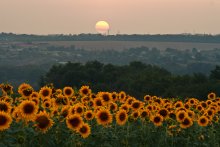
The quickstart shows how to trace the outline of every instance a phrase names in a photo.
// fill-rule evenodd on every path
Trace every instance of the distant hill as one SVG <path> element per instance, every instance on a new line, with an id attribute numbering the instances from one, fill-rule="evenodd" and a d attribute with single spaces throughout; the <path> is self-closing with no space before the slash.
<path id="1" fill-rule="evenodd" d="M 105 36 L 98 34 L 85 34 L 71 35 L 73 34 L 67 35 L 60 34 L 50 35 L 35 35 L 21 34 L 5 33 L 1 33 L 0 36 L 0 41 L 27 41 L 25 42 L 32 41 L 103 41 L 107 40 L 112 41 L 149 41 L 170 42 L 189 42 L 210 43 L 220 43 L 220 33 L 219 35 L 199 34 L 194 35 L 190 34 L 163 34 L 149 35 L 151 34 L 141 35 L 137 34 L 129 35 L 124 34 L 112 35 Z"/>

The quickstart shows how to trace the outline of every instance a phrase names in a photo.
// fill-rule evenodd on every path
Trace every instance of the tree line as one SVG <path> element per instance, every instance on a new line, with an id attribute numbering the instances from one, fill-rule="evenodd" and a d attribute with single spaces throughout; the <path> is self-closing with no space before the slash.
<path id="1" fill-rule="evenodd" d="M 195 97 L 199 99 L 206 99 L 209 92 L 214 92 L 220 96 L 220 66 L 216 66 L 216 68 L 210 72 L 210 75 L 208 76 L 201 73 L 195 73 L 192 75 L 177 75 L 173 74 L 165 69 L 157 66 L 145 64 L 141 62 L 137 61 L 130 62 L 128 65 L 120 65 L 104 64 L 100 62 L 96 61 L 89 61 L 84 64 L 80 63 L 73 63 L 69 62 L 65 64 L 59 64 L 53 65 L 51 69 L 43 76 L 41 78 L 40 82 L 40 86 L 47 85 L 45 84 L 53 83 L 56 88 L 62 88 L 66 86 L 71 86 L 79 89 L 83 85 L 87 85 L 91 87 L 94 92 L 103 91 L 117 91 L 115 92 L 125 91 L 126 93 L 139 99 L 143 98 L 143 96 L 147 94 L 154 95 L 171 98 L 176 97 L 183 99 L 189 97 Z"/>

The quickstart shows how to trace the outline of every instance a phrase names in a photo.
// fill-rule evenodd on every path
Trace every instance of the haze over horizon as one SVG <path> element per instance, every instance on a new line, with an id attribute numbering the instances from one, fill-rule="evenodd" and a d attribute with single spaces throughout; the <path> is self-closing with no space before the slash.
<path id="1" fill-rule="evenodd" d="M 44 35 L 49 34 L 67 34 L 96 33 L 95 27 L 95 23 L 100 20 L 106 20 L 110 25 L 110 34 L 174 34 L 188 33 L 197 34 L 220 34 L 220 0 L 183 0 L 185 1 L 177 0 L 126 0 L 126 2 L 122 0 L 92 0 L 94 1 L 82 0 L 35 0 L 0 0 L 0 32 L 9 32 L 21 34 L 40 34 Z"/>

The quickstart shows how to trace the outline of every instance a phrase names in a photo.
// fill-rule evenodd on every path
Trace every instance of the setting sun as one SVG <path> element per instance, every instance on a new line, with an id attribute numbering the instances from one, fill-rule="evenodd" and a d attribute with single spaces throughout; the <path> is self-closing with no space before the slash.
<path id="1" fill-rule="evenodd" d="M 96 31 L 99 33 L 103 34 L 107 34 L 110 28 L 109 24 L 105 21 L 98 21 L 95 26 Z"/>

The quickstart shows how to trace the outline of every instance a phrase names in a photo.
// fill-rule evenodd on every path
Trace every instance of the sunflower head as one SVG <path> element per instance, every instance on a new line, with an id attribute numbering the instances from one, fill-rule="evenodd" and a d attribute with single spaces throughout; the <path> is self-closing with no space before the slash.
<path id="1" fill-rule="evenodd" d="M 183 122 L 181 121 L 185 120 L 183 119 L 189 115 L 183 110 L 181 110 L 176 113 L 176 118 L 178 122 Z"/>
<path id="2" fill-rule="evenodd" d="M 41 88 L 39 92 L 40 95 L 42 99 L 49 98 L 51 97 L 52 93 L 52 89 L 49 87 L 45 86 Z"/>
<path id="3" fill-rule="evenodd" d="M 48 130 L 49 129 L 51 128 L 54 122 L 53 121 L 50 117 L 49 114 L 47 114 L 44 110 L 43 112 L 41 111 L 40 113 L 35 116 L 34 122 L 36 123 L 35 125 L 37 128 L 38 129 L 43 133 L 46 133 Z"/>
<path id="4" fill-rule="evenodd" d="M 74 95 L 74 91 L 72 87 L 64 87 L 63 91 L 63 95 L 68 97 L 72 97 Z"/>
<path id="5" fill-rule="evenodd" d="M 72 115 L 68 116 L 66 120 L 66 124 L 68 128 L 74 131 L 78 131 L 81 126 L 83 125 L 83 121 L 82 117 L 77 114 Z"/>
<path id="6" fill-rule="evenodd" d="M 151 118 L 152 123 L 153 122 L 155 126 L 161 126 L 163 122 L 163 117 L 161 115 L 157 114 L 156 115 L 152 115 Z"/>
<path id="7" fill-rule="evenodd" d="M 145 95 L 144 97 L 144 101 L 147 102 L 150 100 L 151 100 L 151 96 L 149 95 Z"/>
<path id="8" fill-rule="evenodd" d="M 96 114 L 96 119 L 98 124 L 101 125 L 105 126 L 111 123 L 112 123 L 112 115 L 109 110 L 105 109 L 100 109 L 102 110 L 98 110 Z"/>
<path id="9" fill-rule="evenodd" d="M 126 111 L 124 110 L 119 110 L 116 114 L 115 118 L 116 116 L 116 123 L 119 125 L 123 125 L 127 122 L 128 116 Z"/>
<path id="10" fill-rule="evenodd" d="M 1 83 L 0 88 L 3 90 L 1 91 L 7 95 L 9 95 L 13 94 L 13 86 L 12 86 L 9 84 L 2 84 Z"/>
<path id="11" fill-rule="evenodd" d="M 102 92 L 99 94 L 102 99 L 105 105 L 106 104 L 110 104 L 108 103 L 112 102 L 112 95 L 108 92 Z"/>
<path id="12" fill-rule="evenodd" d="M 213 92 L 212 92 L 208 94 L 208 99 L 212 100 L 215 99 L 216 99 L 216 94 Z"/>
<path id="13" fill-rule="evenodd" d="M 89 110 L 85 112 L 84 117 L 86 120 L 92 120 L 94 118 L 94 114 L 92 110 Z"/>
<path id="14" fill-rule="evenodd" d="M 80 95 L 82 96 L 86 96 L 91 94 L 91 88 L 90 90 L 89 86 L 82 86 L 79 91 Z"/>
<path id="15" fill-rule="evenodd" d="M 9 128 L 10 128 L 10 124 L 12 123 L 12 119 L 10 115 L 8 113 L 1 111 L 0 112 L 0 131 L 3 131 Z"/>
<path id="16" fill-rule="evenodd" d="M 198 120 L 197 122 L 199 126 L 205 127 L 206 126 L 209 124 L 209 120 L 207 116 L 201 116 Z"/>
<path id="17" fill-rule="evenodd" d="M 11 112 L 11 108 L 12 108 L 10 104 L 10 103 L 4 101 L 0 101 L 0 111 L 5 111 L 3 112 L 10 113 Z"/>
<path id="18" fill-rule="evenodd" d="M 188 117 L 185 117 L 182 121 L 180 125 L 180 127 L 186 129 L 184 128 L 188 128 L 192 126 L 193 124 L 193 122 L 191 118 L 187 116 Z"/>
<path id="19" fill-rule="evenodd" d="M 32 120 L 38 111 L 38 106 L 35 105 L 35 102 L 27 100 L 23 101 L 22 102 L 19 106 L 20 111 L 22 118 L 26 120 L 27 121 L 28 121 Z"/>
<path id="20" fill-rule="evenodd" d="M 86 138 L 91 134 L 91 130 L 89 124 L 85 123 L 81 124 L 83 125 L 78 129 L 79 134 L 84 138 Z"/>
<path id="21" fill-rule="evenodd" d="M 163 108 L 161 109 L 160 109 L 158 113 L 165 119 L 169 116 L 169 111 L 167 109 Z"/>

